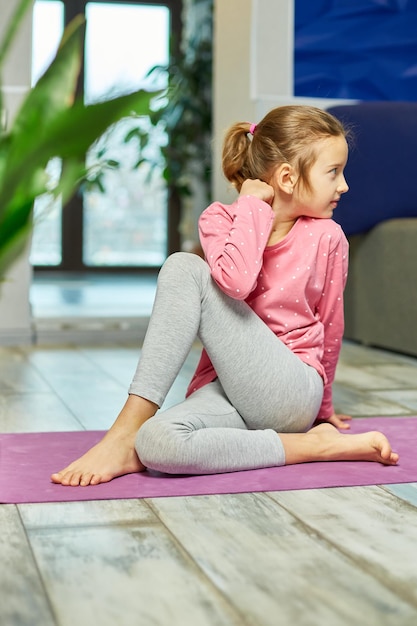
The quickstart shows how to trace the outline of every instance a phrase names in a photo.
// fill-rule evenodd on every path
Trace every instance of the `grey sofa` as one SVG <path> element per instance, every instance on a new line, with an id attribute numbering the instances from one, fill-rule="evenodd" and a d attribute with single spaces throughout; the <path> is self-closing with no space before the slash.
<path id="1" fill-rule="evenodd" d="M 345 295 L 345 338 L 366 344 L 417 356 L 417 103 L 379 102 L 331 107 L 329 111 L 351 128 L 353 139 L 345 175 L 351 190 L 342 198 L 334 217 L 342 226 L 350 242 L 350 269 Z"/>

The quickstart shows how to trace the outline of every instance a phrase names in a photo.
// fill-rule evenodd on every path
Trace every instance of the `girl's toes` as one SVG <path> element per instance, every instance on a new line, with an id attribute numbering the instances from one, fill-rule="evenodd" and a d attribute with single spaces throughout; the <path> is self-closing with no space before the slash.
<path id="1" fill-rule="evenodd" d="M 79 473 L 73 473 L 72 475 L 67 478 L 65 483 L 62 483 L 69 486 L 79 486 L 81 481 L 81 474 Z"/>
<path id="2" fill-rule="evenodd" d="M 98 477 L 95 477 L 94 474 L 89 473 L 85 473 L 80 476 L 79 483 L 77 483 L 81 486 L 87 486 L 91 484 L 97 484 L 98 482 Z M 94 482 L 94 478 L 97 478 L 96 482 Z"/>

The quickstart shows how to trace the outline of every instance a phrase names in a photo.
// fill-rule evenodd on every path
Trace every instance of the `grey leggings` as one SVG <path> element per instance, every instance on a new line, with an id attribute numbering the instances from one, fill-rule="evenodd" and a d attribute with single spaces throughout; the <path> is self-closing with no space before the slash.
<path id="1" fill-rule="evenodd" d="M 149 468 L 168 473 L 207 474 L 285 465 L 285 454 L 278 432 L 304 432 L 311 426 L 320 408 L 323 392 L 323 381 L 315 369 L 305 364 L 285 346 L 245 302 L 235 300 L 225 295 L 212 280 L 207 263 L 195 254 L 177 253 L 169 257 L 160 271 L 155 301 L 141 356 L 129 393 L 141 396 L 161 406 L 197 336 L 205 347 L 215 368 L 218 378 L 195 392 L 181 403 L 164 411 L 160 411 L 140 428 L 136 441 L 136 450 L 141 461 Z"/>

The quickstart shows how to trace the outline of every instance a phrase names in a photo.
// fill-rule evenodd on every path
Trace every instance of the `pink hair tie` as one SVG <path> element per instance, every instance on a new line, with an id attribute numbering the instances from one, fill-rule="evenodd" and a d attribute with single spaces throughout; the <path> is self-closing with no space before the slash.
<path id="1" fill-rule="evenodd" d="M 257 125 L 254 123 L 253 122 L 250 126 L 250 127 L 249 131 L 251 135 L 254 135 L 254 133 L 256 129 Z"/>

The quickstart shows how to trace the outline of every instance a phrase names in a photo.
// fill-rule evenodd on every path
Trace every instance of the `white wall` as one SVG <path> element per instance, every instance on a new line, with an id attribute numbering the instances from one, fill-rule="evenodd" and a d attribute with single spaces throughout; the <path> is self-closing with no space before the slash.
<path id="1" fill-rule="evenodd" d="M 251 88 L 251 59 L 250 50 L 252 7 L 252 0 L 215 0 L 214 13 L 214 27 L 213 118 L 214 139 L 213 144 L 213 198 L 229 203 L 234 197 L 234 192 L 224 179 L 221 170 L 221 152 L 224 132 L 233 123 L 239 121 L 254 121 L 255 111 L 255 102 L 250 98 Z"/>
<path id="2" fill-rule="evenodd" d="M 257 122 L 280 99 L 288 102 L 292 97 L 293 73 L 293 0 L 215 0 L 214 73 L 214 157 L 213 198 L 229 203 L 235 195 L 223 177 L 221 170 L 221 152 L 224 133 L 228 126 L 239 121 L 250 121 Z"/>
<path id="3" fill-rule="evenodd" d="M 32 271 L 28 259 L 28 249 L 14 264 L 7 273 L 5 280 L 0 286 L 0 344 L 23 344 L 31 341 L 31 315 L 29 299 L 29 292 L 32 276 Z M 31 64 L 31 10 L 28 13 L 11 50 L 5 64 L 2 78 L 5 98 L 4 104 L 7 112 L 7 118 L 10 122 L 17 110 L 25 93 L 30 86 Z M 18 0 L 0 0 L 0 39 Z"/>

